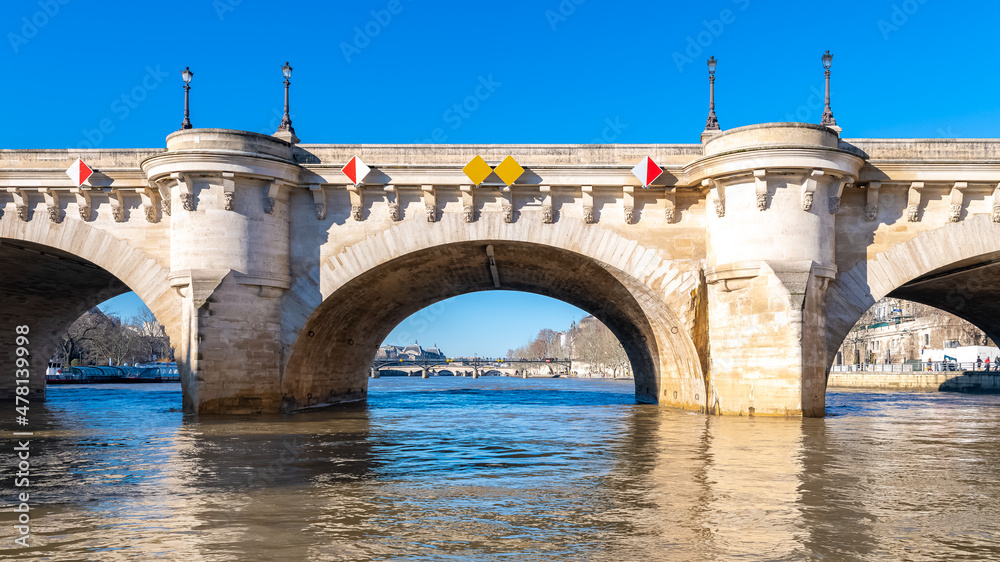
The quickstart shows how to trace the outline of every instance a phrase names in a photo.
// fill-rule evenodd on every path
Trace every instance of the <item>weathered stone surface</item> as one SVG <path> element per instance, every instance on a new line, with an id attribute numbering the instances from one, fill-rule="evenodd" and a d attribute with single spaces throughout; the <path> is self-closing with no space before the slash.
<path id="1" fill-rule="evenodd" d="M 943 391 L 977 393 L 1000 393 L 1000 374 L 958 371 L 926 371 L 904 372 L 858 371 L 860 372 L 834 372 L 829 375 L 828 387 L 865 389 L 923 391 Z"/>
<path id="2" fill-rule="evenodd" d="M 788 123 L 750 126 L 714 134 L 693 145 L 519 145 L 515 146 L 297 145 L 266 135 L 218 129 L 191 129 L 170 134 L 166 150 L 0 151 L 0 305 L 0 331 L 31 321 L 36 355 L 47 358 L 64 329 L 88 306 L 131 288 L 150 306 L 171 337 L 181 367 L 186 410 L 203 414 L 275 412 L 365 399 L 371 358 L 386 334 L 410 313 L 453 295 L 495 288 L 485 248 L 492 245 L 501 289 L 528 291 L 563 299 L 596 315 L 620 338 L 634 366 L 637 399 L 717 414 L 823 416 L 827 369 L 850 327 L 874 301 L 887 294 L 940 305 L 1000 338 L 1000 292 L 994 290 L 1000 246 L 996 190 L 1000 168 L 1000 141 L 843 140 L 829 127 Z M 513 186 L 470 186 L 460 168 L 476 153 L 494 163 L 513 153 L 527 171 Z M 63 171 L 78 156 L 101 171 L 104 184 L 68 188 Z M 643 190 L 629 172 L 647 154 L 665 167 L 665 185 Z M 339 168 L 356 154 L 374 167 L 368 184 L 348 185 Z M 0 352 L 0 369 L 14 363 L 5 345 Z"/>

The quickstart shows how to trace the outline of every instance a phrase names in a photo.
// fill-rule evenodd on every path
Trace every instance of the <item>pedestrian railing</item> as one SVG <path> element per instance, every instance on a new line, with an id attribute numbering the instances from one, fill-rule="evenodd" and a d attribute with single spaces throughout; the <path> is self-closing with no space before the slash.
<path id="1" fill-rule="evenodd" d="M 959 371 L 1000 372 L 1000 368 L 992 362 L 963 362 L 941 361 L 899 364 L 868 363 L 864 364 L 835 365 L 831 368 L 831 372 L 909 372 L 932 371 Z"/>

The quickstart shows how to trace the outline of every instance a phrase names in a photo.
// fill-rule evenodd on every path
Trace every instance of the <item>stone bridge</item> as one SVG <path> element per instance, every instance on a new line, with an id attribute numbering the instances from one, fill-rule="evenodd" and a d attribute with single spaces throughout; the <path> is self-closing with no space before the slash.
<path id="1" fill-rule="evenodd" d="M 620 339 L 633 365 L 637 400 L 717 414 L 823 416 L 828 367 L 851 326 L 876 299 L 889 295 L 932 304 L 969 320 L 997 341 L 1000 333 L 997 269 L 1000 262 L 1000 140 L 840 139 L 836 129 L 794 122 L 743 127 L 704 137 L 700 145 L 295 145 L 267 135 L 220 129 L 189 129 L 168 135 L 165 150 L 0 150 L 0 320 L 2 387 L 8 396 L 14 387 L 14 326 L 30 325 L 33 356 L 33 397 L 45 396 L 41 370 L 68 326 L 89 308 L 128 289 L 137 292 L 167 330 L 181 368 L 185 410 L 204 414 L 292 411 L 365 398 L 369 369 L 377 347 L 398 322 L 429 304 L 464 293 L 500 289 L 535 292 L 574 304 L 602 320 Z M 494 164 L 512 154 L 527 170 L 511 187 L 489 180 L 474 187 L 461 169 L 477 154 Z M 629 170 L 647 154 L 666 170 L 655 184 L 644 190 Z M 339 169 L 356 154 L 375 169 L 362 186 L 351 185 Z M 75 188 L 63 171 L 79 156 L 98 171 L 83 188 Z"/>
<path id="2" fill-rule="evenodd" d="M 507 376 L 517 376 L 520 370 L 506 367 L 484 366 L 442 364 L 426 367 L 407 365 L 400 366 L 388 364 L 383 366 L 372 369 L 372 378 L 382 377 L 385 372 L 404 372 L 411 376 L 426 376 L 446 373 L 450 376 L 458 376 L 473 375 L 477 376 L 489 374 Z M 537 374 L 530 370 L 530 374 Z"/>

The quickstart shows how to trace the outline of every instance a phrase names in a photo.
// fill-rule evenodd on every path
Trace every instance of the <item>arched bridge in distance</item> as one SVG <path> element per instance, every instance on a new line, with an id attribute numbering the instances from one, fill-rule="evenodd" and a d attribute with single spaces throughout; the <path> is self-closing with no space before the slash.
<path id="1" fill-rule="evenodd" d="M 409 315 L 444 298 L 497 288 L 538 293 L 571 303 L 596 316 L 621 340 L 633 367 L 637 400 L 710 413 L 822 417 L 829 366 L 852 325 L 879 298 L 890 295 L 935 305 L 972 322 L 998 342 L 1000 323 L 997 275 L 1000 248 L 1000 140 L 842 139 L 835 127 L 775 122 L 708 134 L 697 144 L 597 145 L 296 145 L 271 136 L 225 129 L 188 129 L 167 136 L 165 149 L 0 150 L 0 332 L 13 338 L 15 325 L 29 324 L 35 371 L 50 357 L 66 328 L 89 308 L 128 289 L 137 292 L 163 325 L 175 346 L 186 410 L 206 415 L 290 411 L 365 399 L 372 358 L 389 331 Z M 512 154 L 526 170 L 510 187 L 490 179 L 474 186 L 461 170 L 477 154 L 493 165 Z M 648 155 L 666 171 L 650 188 L 643 188 L 629 170 Z M 362 186 L 350 183 L 340 170 L 356 154 L 374 168 Z M 63 171 L 79 157 L 98 171 L 85 186 L 75 187 Z M 0 348 L 3 372 L 14 372 L 14 345 Z M 36 372 L 30 389 L 34 398 L 44 397 L 44 379 Z M 12 396 L 15 382 L 6 376 L 1 392 Z"/>
<path id="2" fill-rule="evenodd" d="M 569 372 L 572 361 L 567 359 L 507 359 L 489 360 L 477 358 L 445 358 L 443 359 L 394 359 L 374 360 L 371 365 L 372 378 L 378 377 L 383 370 L 416 373 L 422 376 L 446 371 L 455 376 L 477 375 L 494 373 L 506 376 L 513 376 L 525 372 L 533 374 L 544 373 L 555 375 Z"/>

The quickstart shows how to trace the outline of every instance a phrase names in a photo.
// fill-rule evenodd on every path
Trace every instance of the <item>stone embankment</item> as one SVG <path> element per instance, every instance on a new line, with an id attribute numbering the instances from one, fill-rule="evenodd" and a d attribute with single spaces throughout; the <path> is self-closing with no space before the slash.
<path id="1" fill-rule="evenodd" d="M 1000 393 L 1000 373 L 990 372 L 990 373 L 970 371 L 924 371 L 922 372 L 834 372 L 829 375 L 827 388 L 844 388 L 886 390 L 936 391 L 975 393 Z"/>

